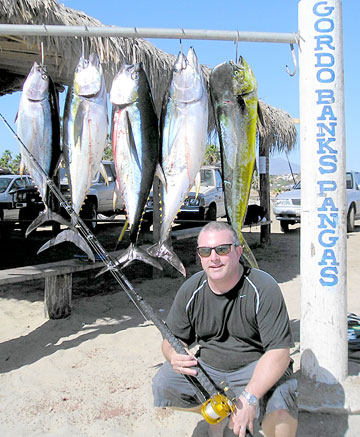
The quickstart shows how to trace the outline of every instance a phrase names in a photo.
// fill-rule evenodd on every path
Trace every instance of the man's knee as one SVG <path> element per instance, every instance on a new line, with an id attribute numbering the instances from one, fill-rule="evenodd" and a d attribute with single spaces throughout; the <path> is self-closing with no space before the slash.
<path id="1" fill-rule="evenodd" d="M 271 412 L 266 415 L 262 423 L 262 428 L 266 436 L 267 437 L 295 437 L 296 435 L 298 421 L 290 414 L 288 410 L 282 409 Z"/>

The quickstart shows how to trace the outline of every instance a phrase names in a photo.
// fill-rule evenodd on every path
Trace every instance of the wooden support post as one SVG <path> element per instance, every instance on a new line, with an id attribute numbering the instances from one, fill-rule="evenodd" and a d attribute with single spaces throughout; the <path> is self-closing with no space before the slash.
<path id="1" fill-rule="evenodd" d="M 260 136 L 259 147 L 259 168 L 260 190 L 260 205 L 265 208 L 266 212 L 266 217 L 267 221 L 270 221 L 270 188 L 269 165 L 269 149 L 264 143 Z M 267 246 L 271 244 L 271 225 L 270 223 L 261 227 L 260 232 L 260 244 Z"/>
<path id="2" fill-rule="evenodd" d="M 72 273 L 55 276 L 50 276 L 45 278 L 45 294 L 44 305 L 45 317 L 52 319 L 67 318 L 71 313 L 72 282 Z"/>

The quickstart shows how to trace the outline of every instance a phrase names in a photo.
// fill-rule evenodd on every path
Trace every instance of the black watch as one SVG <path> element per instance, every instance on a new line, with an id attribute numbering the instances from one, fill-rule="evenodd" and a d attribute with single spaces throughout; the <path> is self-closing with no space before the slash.
<path id="1" fill-rule="evenodd" d="M 259 402 L 258 398 L 256 396 L 249 393 L 245 390 L 243 390 L 241 394 L 246 400 L 249 405 L 256 407 L 258 406 Z"/>

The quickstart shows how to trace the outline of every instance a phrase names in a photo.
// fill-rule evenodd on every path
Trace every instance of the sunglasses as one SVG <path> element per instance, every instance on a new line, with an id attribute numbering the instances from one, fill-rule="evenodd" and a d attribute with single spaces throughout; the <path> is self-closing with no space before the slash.
<path id="1" fill-rule="evenodd" d="M 221 256 L 224 255 L 229 254 L 231 250 L 231 246 L 233 245 L 237 248 L 238 244 L 228 243 L 229 244 L 224 244 L 218 245 L 214 247 L 197 247 L 197 253 L 198 253 L 200 257 L 209 257 L 213 249 L 215 250 L 216 254 Z"/>

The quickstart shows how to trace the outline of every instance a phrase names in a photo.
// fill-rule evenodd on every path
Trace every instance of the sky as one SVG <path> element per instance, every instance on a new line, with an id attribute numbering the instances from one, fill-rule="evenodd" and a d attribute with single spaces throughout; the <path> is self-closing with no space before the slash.
<path id="1" fill-rule="evenodd" d="M 133 1 L 103 0 L 99 2 L 90 2 L 86 0 L 67 0 L 60 2 L 67 6 L 82 11 L 108 25 L 126 27 L 172 28 L 292 33 L 298 31 L 298 0 L 222 0 L 204 0 L 173 2 L 166 0 L 139 0 Z M 270 105 L 286 111 L 295 119 L 299 119 L 299 72 L 293 78 L 286 73 L 286 64 L 293 71 L 293 64 L 289 44 L 278 43 L 238 42 L 238 55 L 242 55 L 251 66 L 258 82 L 258 97 Z M 346 165 L 348 170 L 360 170 L 359 138 L 358 137 L 360 89 L 359 83 L 360 61 L 359 50 L 360 40 L 358 31 L 360 12 L 360 0 L 343 0 L 343 25 L 345 93 L 346 147 Z M 212 68 L 221 63 L 236 58 L 236 44 L 230 41 L 216 41 L 182 40 L 182 47 L 185 54 L 191 45 L 195 49 L 199 62 Z M 20 92 L 0 98 L 0 110 L 14 128 L 14 122 L 20 99 Z M 5 149 L 9 149 L 15 156 L 19 151 L 18 142 L 0 119 L 0 157 Z M 179 40 L 165 39 L 148 39 L 157 47 L 176 56 L 180 48 Z M 289 154 L 289 158 L 292 163 L 300 164 L 300 140 Z M 286 155 L 273 155 L 286 159 Z"/>

